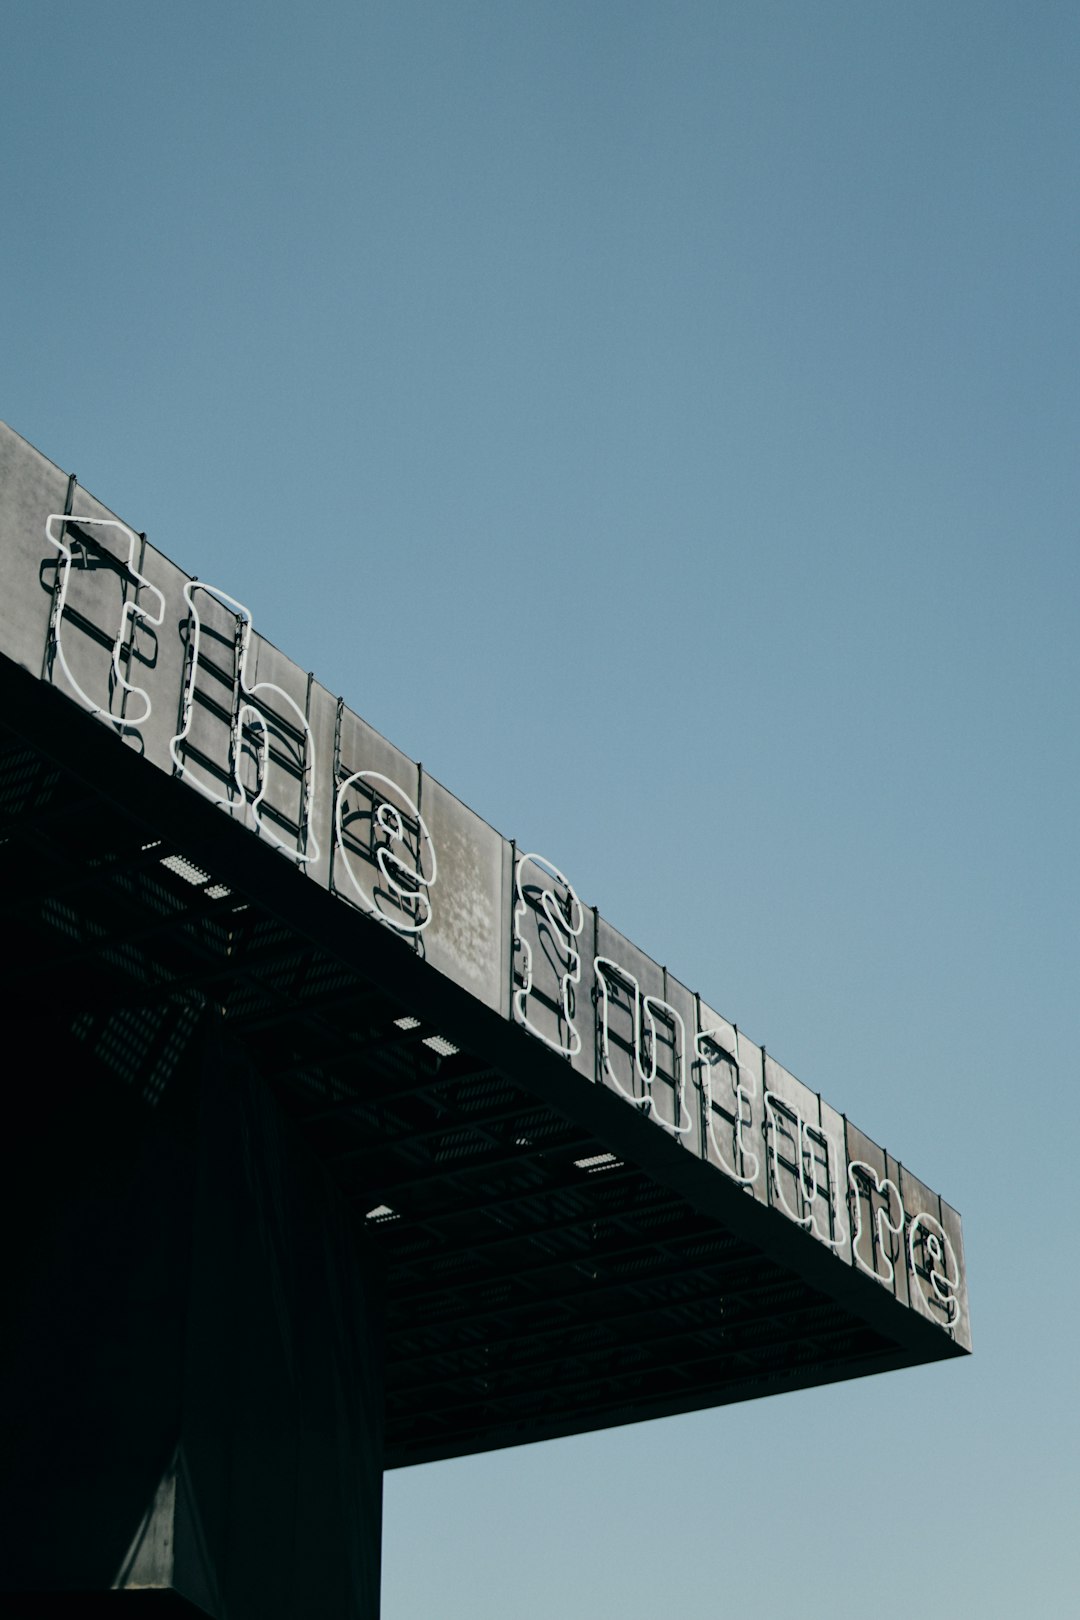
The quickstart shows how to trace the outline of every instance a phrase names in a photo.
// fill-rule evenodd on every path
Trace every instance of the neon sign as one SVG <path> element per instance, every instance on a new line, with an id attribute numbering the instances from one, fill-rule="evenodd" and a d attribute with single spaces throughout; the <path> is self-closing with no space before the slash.
<path id="1" fill-rule="evenodd" d="M 892 1177 L 849 1153 L 847 1123 L 687 991 L 610 930 L 601 946 L 601 923 L 557 865 L 538 853 L 514 854 L 485 902 L 476 864 L 462 858 L 462 837 L 439 847 L 438 808 L 430 810 L 420 771 L 410 792 L 382 764 L 397 752 L 362 741 L 345 746 L 353 770 L 342 764 L 342 703 L 329 747 L 333 716 L 313 719 L 311 676 L 303 703 L 284 686 L 280 656 L 255 634 L 250 609 L 218 587 L 186 579 L 175 604 L 183 661 L 174 695 L 176 718 L 155 716 L 150 689 L 169 603 L 148 576 L 145 541 L 117 519 L 53 513 L 44 522 L 55 574 L 46 636 L 45 677 L 128 742 L 155 728 L 167 769 L 336 895 L 422 954 L 466 918 L 472 961 L 488 952 L 503 976 L 489 1001 L 552 1054 L 658 1127 L 680 1149 L 706 1161 L 738 1188 L 952 1334 L 961 1327 L 963 1279 L 955 1245 L 938 1212 L 922 1206 L 931 1195 L 898 1170 Z"/>
<path id="2" fill-rule="evenodd" d="M 904 1210 L 900 1190 L 892 1179 L 879 1177 L 870 1165 L 863 1161 L 852 1161 L 848 1167 L 849 1191 L 857 1225 L 852 1243 L 856 1265 L 891 1289 L 895 1278 L 895 1265 L 900 1253 L 899 1245 L 904 1229 Z"/>
<path id="3" fill-rule="evenodd" d="M 909 1265 L 925 1309 L 931 1312 L 937 1308 L 945 1313 L 945 1324 L 950 1330 L 954 1328 L 959 1316 L 960 1303 L 959 1299 L 960 1275 L 955 1253 L 941 1221 L 931 1213 L 922 1211 L 909 1221 L 907 1249 Z"/>
<path id="4" fill-rule="evenodd" d="M 714 1027 L 698 1032 L 695 1039 L 701 1078 L 710 1155 L 727 1175 L 744 1186 L 752 1186 L 758 1181 L 762 1160 L 752 1147 L 750 1133 L 753 1125 L 756 1084 L 752 1076 L 746 1076 L 751 1084 L 743 1085 L 744 1072 L 740 1062 L 738 1028 L 731 1024 L 726 1030 Z M 717 1096 L 713 1079 L 714 1073 L 722 1067 L 733 1095 L 730 1100 L 731 1114 Z M 720 1143 L 718 1115 L 723 1115 L 732 1133 L 730 1150 L 725 1150 Z"/>
<path id="5" fill-rule="evenodd" d="M 601 1011 L 600 1063 L 607 1083 L 673 1135 L 685 1135 L 691 1129 L 686 1096 L 686 1032 L 684 1020 L 676 1008 L 659 998 L 641 992 L 636 976 L 613 960 L 597 955 L 593 965 L 598 986 Z M 634 1078 L 625 1084 L 612 1053 L 612 1026 L 617 1008 L 623 1008 L 629 1016 L 630 1035 L 624 1042 Z M 666 1075 L 674 1095 L 674 1119 L 665 1119 L 658 1107 L 654 1083 L 664 1071 L 663 1054 L 667 1056 Z"/>
<path id="6" fill-rule="evenodd" d="M 513 920 L 513 948 L 515 964 L 515 987 L 512 998 L 513 1016 L 528 1031 L 562 1056 L 575 1057 L 581 1050 L 581 1036 L 576 1024 L 576 990 L 581 980 L 581 956 L 576 943 L 584 928 L 584 911 L 573 887 L 560 871 L 542 856 L 527 853 L 517 861 L 515 871 L 515 904 Z M 525 879 L 530 866 L 534 874 L 531 882 Z"/>
<path id="7" fill-rule="evenodd" d="M 165 611 L 165 597 L 134 566 L 135 553 L 141 538 L 119 520 L 90 517 L 75 518 L 53 513 L 47 517 L 45 526 L 46 540 L 60 552 L 57 582 L 50 619 L 48 641 L 50 660 L 58 664 L 78 701 L 94 715 L 121 729 L 138 728 L 148 720 L 153 709 L 148 691 L 129 682 L 123 668 L 131 662 L 136 619 L 153 628 L 162 625 Z M 91 529 L 114 530 L 126 540 L 126 557 L 118 560 L 125 593 L 112 647 L 108 695 L 102 694 L 104 701 L 99 702 L 85 692 L 68 660 L 65 615 L 69 613 L 69 595 L 73 573 L 94 568 L 94 560 L 84 555 L 76 565 L 74 551 L 63 537 L 63 527 L 68 522 L 85 533 Z M 129 582 L 137 593 L 143 589 L 156 598 L 158 606 L 156 614 L 140 604 L 138 598 L 125 595 Z M 141 699 L 141 707 L 129 713 L 126 707 L 127 693 Z M 123 709 L 119 715 L 112 713 L 111 703 L 119 692 Z"/>
<path id="8" fill-rule="evenodd" d="M 433 917 L 431 892 L 438 878 L 435 846 L 420 811 L 406 792 L 384 774 L 374 771 L 355 771 L 342 782 L 335 801 L 335 853 L 340 859 L 354 897 L 361 907 L 401 934 L 421 934 Z M 367 858 L 368 867 L 362 880 L 352 856 L 358 851 Z"/>
<path id="9" fill-rule="evenodd" d="M 188 581 L 183 588 L 190 628 L 180 730 L 170 742 L 170 753 L 178 775 L 220 808 L 246 807 L 259 834 L 299 865 L 319 858 L 319 848 L 311 825 L 311 803 L 315 770 L 315 745 L 306 716 L 292 697 L 275 683 L 250 679 L 252 616 L 244 605 L 222 591 L 198 581 Z M 270 781 L 272 761 L 279 763 L 299 784 L 299 808 L 293 830 L 271 820 L 264 807 Z M 206 743 L 201 750 L 194 735 L 197 720 L 216 714 L 228 725 L 227 768 L 224 773 L 206 769 L 210 762 Z M 212 603 L 222 609 L 232 637 L 204 623 Z M 218 656 L 225 658 L 225 669 L 210 656 L 211 636 Z M 201 612 L 195 594 L 204 599 Z"/>
<path id="10" fill-rule="evenodd" d="M 765 1132 L 768 1143 L 771 1181 L 781 1207 L 791 1220 L 810 1231 L 831 1247 L 840 1248 L 848 1241 L 842 1226 L 832 1143 L 822 1129 L 803 1118 L 793 1106 L 768 1089 L 765 1093 Z M 787 1186 L 790 1180 L 796 1201 L 789 1201 Z"/>

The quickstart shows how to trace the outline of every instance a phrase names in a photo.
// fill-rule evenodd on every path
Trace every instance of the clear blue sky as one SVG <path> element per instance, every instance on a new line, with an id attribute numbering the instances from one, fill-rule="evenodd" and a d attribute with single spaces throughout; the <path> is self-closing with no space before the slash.
<path id="1" fill-rule="evenodd" d="M 606 915 L 946 1196 L 964 1214 L 976 1355 L 968 1361 L 388 1477 L 383 1620 L 708 1620 L 727 1613 L 826 1619 L 1071 1614 L 1078 1586 L 1077 1161 L 1077 602 L 1080 513 L 1080 7 L 1052 1 L 374 0 L 309 4 L 8 0 L 0 8 L 0 414 L 184 566 L 250 604 L 258 626 L 504 832 L 547 854 Z"/>

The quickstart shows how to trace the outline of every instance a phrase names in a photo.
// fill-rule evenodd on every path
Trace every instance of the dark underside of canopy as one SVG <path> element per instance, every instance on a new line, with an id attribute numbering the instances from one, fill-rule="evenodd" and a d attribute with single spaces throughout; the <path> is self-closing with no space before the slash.
<path id="1" fill-rule="evenodd" d="M 40 1059 L 22 1071 L 19 1086 L 48 1086 L 51 1050 L 86 1052 L 88 1076 L 107 1070 L 144 1110 L 157 1110 L 186 1080 L 185 1056 L 206 1031 L 265 1085 L 337 1182 L 355 1218 L 356 1242 L 385 1268 L 385 1464 L 395 1467 L 776 1393 L 958 1353 L 948 1336 L 839 1263 L 774 1212 L 749 1210 L 746 1221 L 720 1219 L 672 1177 L 634 1163 L 625 1141 L 600 1127 L 604 1109 L 631 1111 L 570 1076 L 557 1100 L 590 1093 L 589 1108 L 555 1107 L 538 1043 L 437 977 L 400 939 L 315 886 L 280 856 L 184 787 L 148 768 L 111 730 L 5 661 L 1 678 L 7 724 L 0 735 L 0 862 L 8 945 L 4 997 L 40 1034 Z M 772 1218 L 770 1243 L 756 1242 L 747 1220 Z M 831 1268 L 846 1271 L 843 1291 L 825 1287 Z"/>

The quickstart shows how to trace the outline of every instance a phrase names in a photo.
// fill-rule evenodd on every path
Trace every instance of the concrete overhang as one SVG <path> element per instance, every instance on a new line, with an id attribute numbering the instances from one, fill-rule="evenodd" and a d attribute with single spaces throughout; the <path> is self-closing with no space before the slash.
<path id="1" fill-rule="evenodd" d="M 397 1466 L 700 1408 L 962 1354 L 971 1348 L 961 1229 L 956 1211 L 682 983 L 616 932 L 549 861 L 519 851 L 262 637 L 233 597 L 192 580 L 8 428 L 0 427 L 0 692 L 0 815 L 8 929 L 21 948 L 5 992 L 46 1015 L 153 1105 L 174 1080 L 185 1045 L 206 1018 L 263 1078 L 337 1180 L 355 1212 L 358 1242 L 382 1255 L 386 1279 L 386 1464 Z"/>

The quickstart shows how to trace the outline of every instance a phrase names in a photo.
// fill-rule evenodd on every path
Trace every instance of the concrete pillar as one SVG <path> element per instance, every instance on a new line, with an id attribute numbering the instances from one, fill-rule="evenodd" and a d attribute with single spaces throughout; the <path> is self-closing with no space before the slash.
<path id="1" fill-rule="evenodd" d="M 54 1032 L 52 1073 L 36 1064 L 27 1073 L 28 1121 L 8 1143 L 6 1180 L 11 1319 L 1 1337 L 0 1577 L 6 1614 L 32 1614 L 37 1593 L 78 1612 L 187 1611 L 238 1620 L 378 1620 L 381 1529 L 382 1397 L 380 1278 L 339 1194 L 259 1079 L 204 1019 L 187 1057 L 159 1095 L 137 1074 L 119 1075 L 102 1025 L 80 1039 Z"/>

